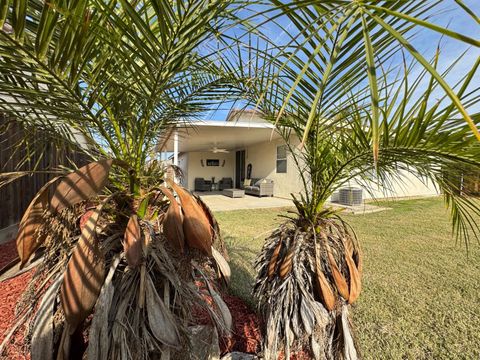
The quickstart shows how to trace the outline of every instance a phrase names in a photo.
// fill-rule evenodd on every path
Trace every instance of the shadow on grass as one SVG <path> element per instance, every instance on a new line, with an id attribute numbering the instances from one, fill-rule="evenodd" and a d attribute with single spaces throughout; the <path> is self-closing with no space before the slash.
<path id="1" fill-rule="evenodd" d="M 230 236 L 226 236 L 225 241 L 230 259 L 230 265 L 232 273 L 231 283 L 230 284 L 229 289 L 232 294 L 240 298 L 253 310 L 255 310 L 255 302 L 252 296 L 252 291 L 255 280 L 254 262 L 257 255 L 252 249 L 241 244 L 238 238 Z"/>

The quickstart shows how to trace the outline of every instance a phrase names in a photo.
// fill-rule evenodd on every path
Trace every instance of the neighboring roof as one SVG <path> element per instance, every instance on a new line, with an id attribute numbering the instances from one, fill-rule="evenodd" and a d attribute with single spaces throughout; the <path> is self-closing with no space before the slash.
<path id="1" fill-rule="evenodd" d="M 226 121 L 229 122 L 238 122 L 238 121 L 242 122 L 246 121 L 247 122 L 266 122 L 263 118 L 262 112 L 256 109 L 231 109 L 227 116 Z"/>
<path id="2" fill-rule="evenodd" d="M 234 122 L 218 121 L 196 121 L 189 124 L 190 126 L 177 129 L 179 138 L 179 152 L 202 151 L 209 151 L 212 147 L 224 148 L 228 150 L 232 150 L 241 149 L 259 143 L 269 141 L 271 139 L 277 139 L 281 136 L 275 131 L 274 125 L 266 122 L 250 122 L 238 121 Z M 159 151 L 163 151 L 172 152 L 174 147 L 173 144 L 174 137 L 172 132 Z"/>

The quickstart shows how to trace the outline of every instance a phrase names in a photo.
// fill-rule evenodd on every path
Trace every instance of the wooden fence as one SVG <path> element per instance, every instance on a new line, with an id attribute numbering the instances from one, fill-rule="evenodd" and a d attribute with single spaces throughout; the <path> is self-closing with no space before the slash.
<path id="1" fill-rule="evenodd" d="M 59 148 L 45 140 L 48 139 L 40 133 L 35 135 L 36 142 L 30 147 L 29 156 L 29 161 L 24 164 L 19 168 L 17 166 L 27 154 L 27 149 L 16 149 L 12 146 L 17 143 L 26 134 L 18 123 L 10 123 L 6 130 L 0 126 L 0 172 L 9 172 L 31 170 L 36 166 L 36 169 L 50 171 L 58 169 L 58 165 L 67 165 L 66 157 L 80 166 L 87 161 L 82 154 L 77 153 Z M 25 176 L 12 182 L 0 188 L 0 229 L 16 223 L 20 220 L 25 210 L 36 193 L 53 175 L 42 173 L 36 173 L 34 174 Z M 0 114 L 0 125 L 6 125 L 8 119 L 5 115 Z"/>

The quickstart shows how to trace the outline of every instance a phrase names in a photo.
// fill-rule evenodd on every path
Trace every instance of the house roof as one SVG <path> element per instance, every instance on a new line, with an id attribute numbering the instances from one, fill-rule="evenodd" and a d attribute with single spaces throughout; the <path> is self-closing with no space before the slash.
<path id="1" fill-rule="evenodd" d="M 266 122 L 224 121 L 213 121 L 197 121 L 189 123 L 188 127 L 177 128 L 179 143 L 179 152 L 204 151 L 208 151 L 214 147 L 230 150 L 241 149 L 259 143 L 279 138 L 281 136 L 275 130 L 274 125 Z M 167 139 L 159 147 L 159 151 L 173 152 L 174 148 L 174 138 L 173 134 L 176 129 L 172 129 L 167 136 Z"/>

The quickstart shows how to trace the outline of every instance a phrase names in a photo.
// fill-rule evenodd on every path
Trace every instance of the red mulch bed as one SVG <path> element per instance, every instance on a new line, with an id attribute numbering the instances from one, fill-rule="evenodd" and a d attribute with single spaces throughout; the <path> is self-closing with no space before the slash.
<path id="1" fill-rule="evenodd" d="M 0 343 L 2 342 L 7 334 L 10 327 L 14 324 L 16 319 L 15 314 L 15 307 L 18 299 L 25 288 L 32 275 L 32 270 L 17 277 L 0 283 Z M 29 359 L 30 355 L 24 355 L 23 346 L 23 339 L 22 328 L 13 339 L 7 348 L 6 359 Z M 0 245 L 0 270 L 17 256 L 15 242 L 11 242 Z M 0 353 L 0 358 L 4 358 L 1 355 Z"/>
<path id="2" fill-rule="evenodd" d="M 237 351 L 247 353 L 257 353 L 261 348 L 261 340 L 262 338 L 259 324 L 259 320 L 256 314 L 248 308 L 244 302 L 238 298 L 230 295 L 224 295 L 223 298 L 227 305 L 231 313 L 234 326 L 232 337 L 230 340 L 222 344 L 222 353 Z"/>
<path id="3" fill-rule="evenodd" d="M 260 350 L 261 342 L 261 334 L 259 320 L 256 314 L 251 310 L 247 306 L 243 301 L 236 297 L 229 295 L 223 295 L 223 298 L 231 312 L 234 326 L 232 337 L 221 341 L 221 349 L 222 353 L 237 351 L 247 353 L 255 353 Z M 9 329 L 15 322 L 15 307 L 18 299 L 25 288 L 32 275 L 33 270 L 14 278 L 0 283 L 0 343 L 3 341 Z M 23 332 L 22 328 L 13 339 L 7 349 L 7 354 L 5 354 L 7 359 L 30 359 L 30 355 L 25 355 L 23 339 Z M 0 270 L 17 256 L 15 242 L 10 242 L 0 246 Z M 311 358 L 307 354 L 301 353 L 291 357 L 291 360 L 307 360 Z M 205 318 L 202 323 L 209 322 Z"/>

